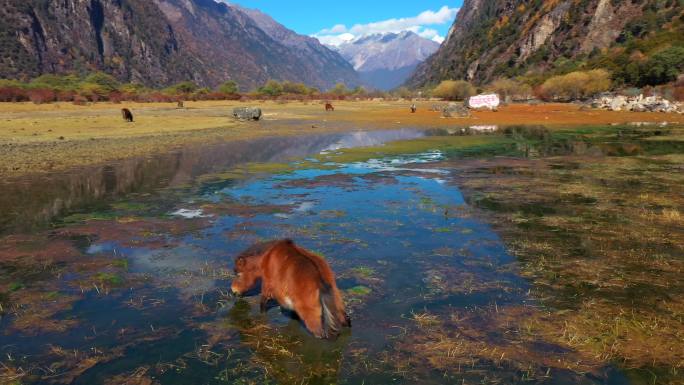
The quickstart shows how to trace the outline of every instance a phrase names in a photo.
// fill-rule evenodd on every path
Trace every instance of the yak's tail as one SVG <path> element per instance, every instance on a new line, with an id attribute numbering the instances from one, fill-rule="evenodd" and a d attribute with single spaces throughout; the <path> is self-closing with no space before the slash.
<path id="1" fill-rule="evenodd" d="M 350 326 L 350 323 L 345 315 L 346 322 L 341 322 L 338 312 L 345 310 L 343 309 L 338 309 L 337 303 L 335 297 L 334 289 L 328 284 L 322 281 L 322 286 L 320 290 L 320 301 L 322 310 L 323 338 L 334 338 L 339 334 L 343 326 Z"/>

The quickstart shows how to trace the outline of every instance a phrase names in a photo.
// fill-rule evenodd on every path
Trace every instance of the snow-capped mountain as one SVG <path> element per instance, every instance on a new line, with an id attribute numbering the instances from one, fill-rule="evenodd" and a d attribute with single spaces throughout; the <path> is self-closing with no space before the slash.
<path id="1" fill-rule="evenodd" d="M 362 37 L 334 48 L 348 61 L 352 64 L 361 75 L 362 80 L 373 87 L 383 90 L 393 89 L 403 84 L 417 66 L 439 49 L 439 43 L 421 37 L 413 32 L 406 31 L 399 33 L 377 34 Z"/>

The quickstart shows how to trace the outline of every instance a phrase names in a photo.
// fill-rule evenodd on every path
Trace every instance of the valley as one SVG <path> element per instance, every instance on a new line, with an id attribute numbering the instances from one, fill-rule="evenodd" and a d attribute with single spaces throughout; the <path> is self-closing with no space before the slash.
<path id="1" fill-rule="evenodd" d="M 442 385 L 684 385 L 684 0 L 467 0 L 292 2 L 265 0 L 0 0 L 0 385 Z"/>

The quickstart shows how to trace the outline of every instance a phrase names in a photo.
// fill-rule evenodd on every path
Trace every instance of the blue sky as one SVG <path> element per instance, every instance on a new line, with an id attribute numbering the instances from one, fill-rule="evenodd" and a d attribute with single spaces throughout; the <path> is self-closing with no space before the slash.
<path id="1" fill-rule="evenodd" d="M 457 10 L 462 5 L 462 0 L 419 0 L 415 1 L 397 0 L 299 0 L 295 1 L 273 0 L 229 0 L 229 2 L 250 8 L 256 8 L 268 14 L 285 26 L 301 34 L 316 36 L 326 44 L 337 44 L 366 34 L 382 32 L 398 32 L 402 30 L 411 30 L 427 38 L 439 41 L 445 36 L 455 17 Z"/>

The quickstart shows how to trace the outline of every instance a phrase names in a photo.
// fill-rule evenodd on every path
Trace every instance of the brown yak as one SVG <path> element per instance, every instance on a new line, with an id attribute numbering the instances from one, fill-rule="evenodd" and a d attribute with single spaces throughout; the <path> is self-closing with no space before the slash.
<path id="1" fill-rule="evenodd" d="M 343 301 L 336 284 L 334 273 L 323 258 L 295 245 L 293 241 L 288 239 L 255 245 L 238 256 L 235 261 L 235 272 L 238 276 L 231 284 L 232 293 L 242 294 L 255 287 L 258 279 L 262 279 L 261 312 L 265 311 L 267 302 L 273 298 L 284 308 L 295 312 L 313 335 L 319 338 L 335 338 L 344 326 L 352 326 L 345 310 Z"/>
<path id="2" fill-rule="evenodd" d="M 134 120 L 132 112 L 128 109 L 126 108 L 124 108 L 121 110 L 123 119 L 127 122 L 133 122 Z"/>

